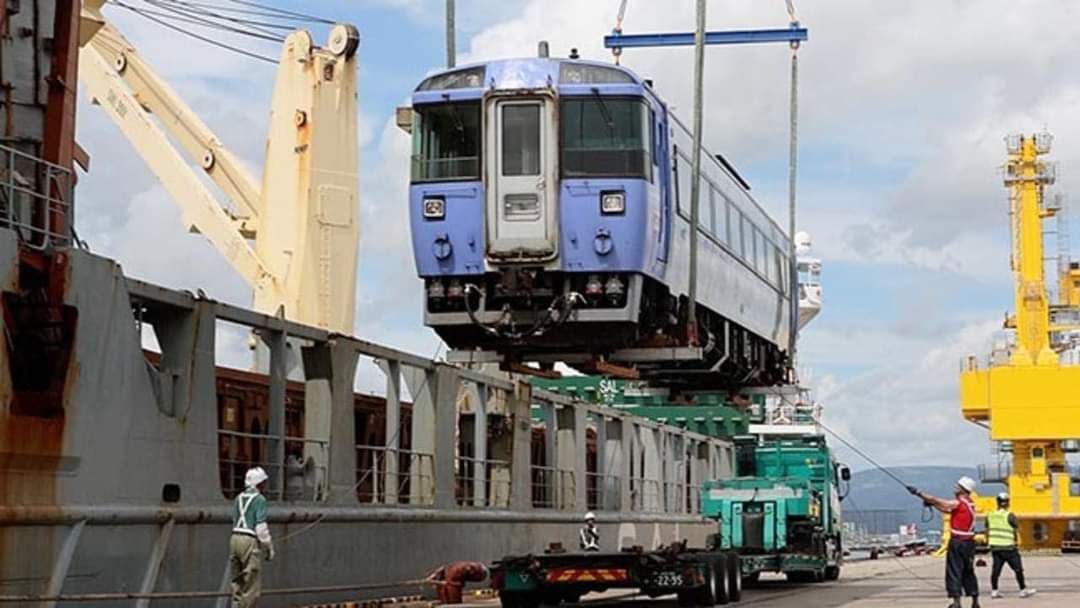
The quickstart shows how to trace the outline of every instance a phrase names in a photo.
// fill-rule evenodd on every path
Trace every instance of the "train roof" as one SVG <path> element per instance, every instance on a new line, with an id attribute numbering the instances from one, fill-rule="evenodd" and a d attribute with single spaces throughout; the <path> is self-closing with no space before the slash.
<path id="1" fill-rule="evenodd" d="M 413 101 L 420 103 L 444 100 L 448 97 L 455 99 L 480 98 L 485 90 L 530 89 L 556 87 L 563 93 L 572 93 L 578 87 L 584 95 L 599 86 L 605 93 L 647 95 L 660 102 L 645 81 L 628 68 L 604 62 L 576 59 L 534 57 L 530 58 L 504 59 L 475 63 L 435 72 L 427 76 L 414 90 Z"/>

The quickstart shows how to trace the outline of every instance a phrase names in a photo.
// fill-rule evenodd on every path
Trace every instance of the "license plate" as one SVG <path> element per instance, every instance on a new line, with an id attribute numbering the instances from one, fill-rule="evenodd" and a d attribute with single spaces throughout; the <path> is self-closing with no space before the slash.
<path id="1" fill-rule="evenodd" d="M 676 572 L 659 572 L 654 579 L 654 585 L 657 587 L 680 587 L 684 586 L 684 578 L 682 573 Z"/>

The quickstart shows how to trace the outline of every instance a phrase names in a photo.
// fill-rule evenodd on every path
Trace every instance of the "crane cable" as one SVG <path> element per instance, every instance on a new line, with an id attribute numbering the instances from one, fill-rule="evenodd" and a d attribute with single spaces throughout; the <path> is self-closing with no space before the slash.
<path id="1" fill-rule="evenodd" d="M 621 0 L 614 27 L 612 32 L 616 35 L 622 35 L 622 26 L 628 2 L 628 0 Z M 620 64 L 620 57 L 622 53 L 622 47 L 613 47 L 612 50 L 613 60 L 616 66 Z"/>
<path id="2" fill-rule="evenodd" d="M 212 38 L 188 30 L 165 19 L 149 13 L 144 9 L 127 4 L 119 0 L 109 0 L 109 3 L 134 13 L 150 21 L 184 35 L 206 43 L 250 58 L 269 63 L 279 63 L 276 59 L 216 40 Z"/>
<path id="3" fill-rule="evenodd" d="M 797 185 L 798 149 L 798 57 L 799 41 L 790 41 L 791 55 L 790 79 L 789 132 L 788 194 L 789 214 L 789 236 L 788 254 L 790 258 L 788 266 L 789 282 L 794 286 L 797 275 L 797 253 L 795 245 Z M 793 381 L 798 382 L 796 361 L 798 326 L 798 301 L 796 296 L 797 290 L 791 289 L 789 309 L 789 339 L 788 350 L 789 374 Z M 799 24 L 793 0 L 785 0 L 791 28 L 796 28 Z"/>

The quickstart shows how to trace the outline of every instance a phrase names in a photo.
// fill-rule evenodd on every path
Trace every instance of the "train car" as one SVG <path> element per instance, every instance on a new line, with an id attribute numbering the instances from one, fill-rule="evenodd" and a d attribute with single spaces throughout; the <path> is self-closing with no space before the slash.
<path id="1" fill-rule="evenodd" d="M 721 157 L 702 151 L 696 324 L 688 319 L 690 236 L 691 135 L 646 81 L 624 67 L 583 60 L 540 57 L 486 62 L 431 74 L 413 91 L 411 109 L 400 109 L 397 123 L 413 135 L 409 220 L 416 267 L 425 284 L 424 319 L 453 350 L 494 353 L 504 361 L 564 361 L 572 364 L 627 361 L 642 370 L 683 378 L 708 378 L 709 384 L 770 384 L 784 379 L 790 319 L 789 237 L 751 197 L 748 186 Z"/>

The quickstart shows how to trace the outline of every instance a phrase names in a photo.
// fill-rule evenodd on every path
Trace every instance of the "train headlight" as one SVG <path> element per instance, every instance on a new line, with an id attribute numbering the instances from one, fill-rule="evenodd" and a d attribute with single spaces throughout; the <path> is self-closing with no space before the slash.
<path id="1" fill-rule="evenodd" d="M 423 201 L 423 215 L 425 219 L 443 219 L 445 216 L 445 199 L 441 198 L 425 198 Z"/>
<path id="2" fill-rule="evenodd" d="M 609 192 L 607 193 L 601 193 L 600 200 L 600 206 L 602 214 L 621 214 L 625 212 L 625 194 L 621 192 Z"/>

